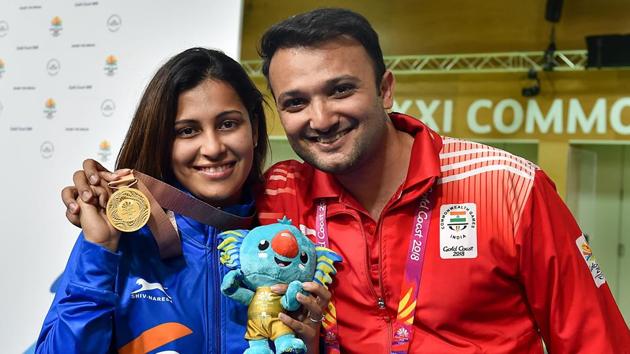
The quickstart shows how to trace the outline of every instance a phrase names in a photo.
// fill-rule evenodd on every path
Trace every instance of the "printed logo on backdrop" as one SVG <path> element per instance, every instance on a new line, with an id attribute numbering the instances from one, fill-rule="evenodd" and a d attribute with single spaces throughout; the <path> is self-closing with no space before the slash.
<path id="1" fill-rule="evenodd" d="M 445 204 L 440 207 L 440 255 L 442 259 L 473 258 L 477 258 L 477 236 L 476 203 L 463 203 L 461 204 Z"/>
<path id="2" fill-rule="evenodd" d="M 54 146 L 52 142 L 48 141 L 45 141 L 41 144 L 40 149 L 40 153 L 42 158 L 47 159 L 51 158 L 53 156 L 54 152 Z"/>
<path id="3" fill-rule="evenodd" d="M 74 6 L 77 7 L 83 7 L 94 6 L 98 6 L 98 1 L 78 1 L 80 2 L 75 2 Z"/>
<path id="4" fill-rule="evenodd" d="M 58 74 L 60 70 L 61 66 L 59 61 L 58 60 L 53 58 L 48 61 L 46 66 L 48 74 L 51 76 L 54 76 Z"/>
<path id="5" fill-rule="evenodd" d="M 6 21 L 2 20 L 0 22 L 0 38 L 3 37 L 4 37 L 8 34 L 9 30 L 9 25 Z"/>
<path id="6" fill-rule="evenodd" d="M 2 78 L 5 71 L 5 63 L 0 57 L 0 78 Z"/>
<path id="7" fill-rule="evenodd" d="M 111 156 L 111 145 L 108 140 L 102 140 L 99 145 L 99 150 L 98 154 L 100 162 L 105 162 L 109 161 L 109 157 Z"/>
<path id="8" fill-rule="evenodd" d="M 122 25 L 122 20 L 120 16 L 116 14 L 112 14 L 108 19 L 106 23 L 107 29 L 111 32 L 116 32 L 119 30 Z"/>
<path id="9" fill-rule="evenodd" d="M 54 116 L 56 112 L 56 102 L 51 98 L 50 98 L 45 101 L 45 105 L 44 112 L 47 119 L 51 119 L 55 117 Z"/>
<path id="10" fill-rule="evenodd" d="M 38 10 L 42 9 L 41 5 L 22 5 L 21 7 L 20 5 L 18 9 L 21 11 Z"/>
<path id="11" fill-rule="evenodd" d="M 107 99 L 102 102 L 100 109 L 101 108 L 102 115 L 105 117 L 109 117 L 113 115 L 115 111 L 116 107 L 114 101 L 110 99 Z"/>
<path id="12" fill-rule="evenodd" d="M 51 21 L 50 31 L 53 37 L 58 37 L 63 29 L 61 17 L 55 16 Z"/>
<path id="13" fill-rule="evenodd" d="M 117 70 L 118 68 L 118 61 L 117 57 L 113 55 L 109 55 L 106 59 L 106 63 L 104 69 L 107 76 L 113 76 Z"/>
<path id="14" fill-rule="evenodd" d="M 598 288 L 606 282 L 605 276 L 604 275 L 585 237 L 583 233 L 576 240 L 576 245 L 580 253 L 584 259 L 589 270 L 595 283 Z"/>

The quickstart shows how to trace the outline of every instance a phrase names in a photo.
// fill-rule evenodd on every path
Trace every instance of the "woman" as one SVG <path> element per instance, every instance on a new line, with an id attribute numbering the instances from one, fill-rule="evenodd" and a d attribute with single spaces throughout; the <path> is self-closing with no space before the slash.
<path id="1" fill-rule="evenodd" d="M 90 203 L 77 199 L 80 220 L 83 230 L 72 252 L 57 293 L 38 339 L 36 353 L 96 353 L 100 352 L 143 353 L 147 352 L 192 353 L 244 352 L 248 345 L 243 338 L 247 309 L 220 295 L 219 286 L 225 270 L 219 267 L 216 249 L 217 229 L 175 213 L 183 255 L 162 261 L 152 235 L 147 226 L 136 232 L 122 234 L 113 228 L 107 220 L 103 207 L 109 192 L 105 187 L 92 186 L 92 194 L 100 198 L 100 202 Z M 268 142 L 261 95 L 238 63 L 221 52 L 200 48 L 193 48 L 178 54 L 161 67 L 149 84 L 141 100 L 118 157 L 117 167 L 134 169 L 171 184 L 210 204 L 237 215 L 246 216 L 254 212 L 251 189 L 261 181 L 263 164 Z"/>

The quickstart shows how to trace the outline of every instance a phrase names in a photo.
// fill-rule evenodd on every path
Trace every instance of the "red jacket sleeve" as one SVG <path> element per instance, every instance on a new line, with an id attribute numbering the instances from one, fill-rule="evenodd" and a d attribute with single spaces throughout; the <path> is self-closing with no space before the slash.
<path id="1" fill-rule="evenodd" d="M 263 187 L 257 194 L 256 202 L 259 222 L 262 225 L 273 223 L 285 216 L 292 220 L 296 226 L 299 222 L 299 207 L 297 203 L 296 195 L 299 191 L 296 185 L 296 178 L 299 178 L 299 162 L 291 160 L 277 163 L 268 169 L 264 177 L 265 181 Z"/>
<path id="2" fill-rule="evenodd" d="M 522 216 L 516 238 L 520 259 L 520 272 L 526 295 L 533 315 L 550 353 L 630 353 L 630 332 L 616 304 L 606 281 L 589 246 L 585 242 L 582 232 L 568 209 L 556 192 L 553 183 L 542 171 L 537 171 L 535 178 L 534 185 Z"/>

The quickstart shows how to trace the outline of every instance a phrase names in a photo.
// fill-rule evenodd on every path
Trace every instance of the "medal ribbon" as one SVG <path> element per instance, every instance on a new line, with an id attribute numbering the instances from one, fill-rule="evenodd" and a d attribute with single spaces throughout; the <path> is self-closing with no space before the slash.
<path id="1" fill-rule="evenodd" d="M 433 202 L 431 189 L 421 196 L 412 229 L 406 261 L 404 277 L 398 309 L 397 317 L 393 325 L 393 333 L 391 347 L 391 354 L 407 354 L 414 329 L 413 324 L 420 285 L 429 231 L 429 227 Z M 332 297 L 326 316 L 327 320 L 323 322 L 324 330 L 325 353 L 330 354 L 340 354 L 340 347 L 338 339 L 338 327 L 336 317 L 336 311 Z M 326 218 L 326 203 L 322 200 L 317 204 L 316 221 L 316 244 L 329 248 L 329 241 Z"/>
<path id="2" fill-rule="evenodd" d="M 149 201 L 150 215 L 148 222 L 149 227 L 158 246 L 161 258 L 164 259 L 182 255 L 181 244 L 178 233 L 164 211 L 166 209 L 191 218 L 202 223 L 224 230 L 249 227 L 254 216 L 243 217 L 226 212 L 202 201 L 158 179 L 134 170 L 131 176 L 120 181 L 115 181 L 113 185 L 120 184 L 137 179 L 137 189 L 141 191 Z"/>

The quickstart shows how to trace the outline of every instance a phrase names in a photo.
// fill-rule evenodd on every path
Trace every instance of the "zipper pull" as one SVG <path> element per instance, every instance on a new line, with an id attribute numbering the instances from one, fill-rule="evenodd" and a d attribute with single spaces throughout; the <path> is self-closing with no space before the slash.
<path id="1" fill-rule="evenodd" d="M 384 310 L 385 308 L 385 301 L 384 299 L 379 297 L 377 301 L 378 308 L 381 310 Z"/>

